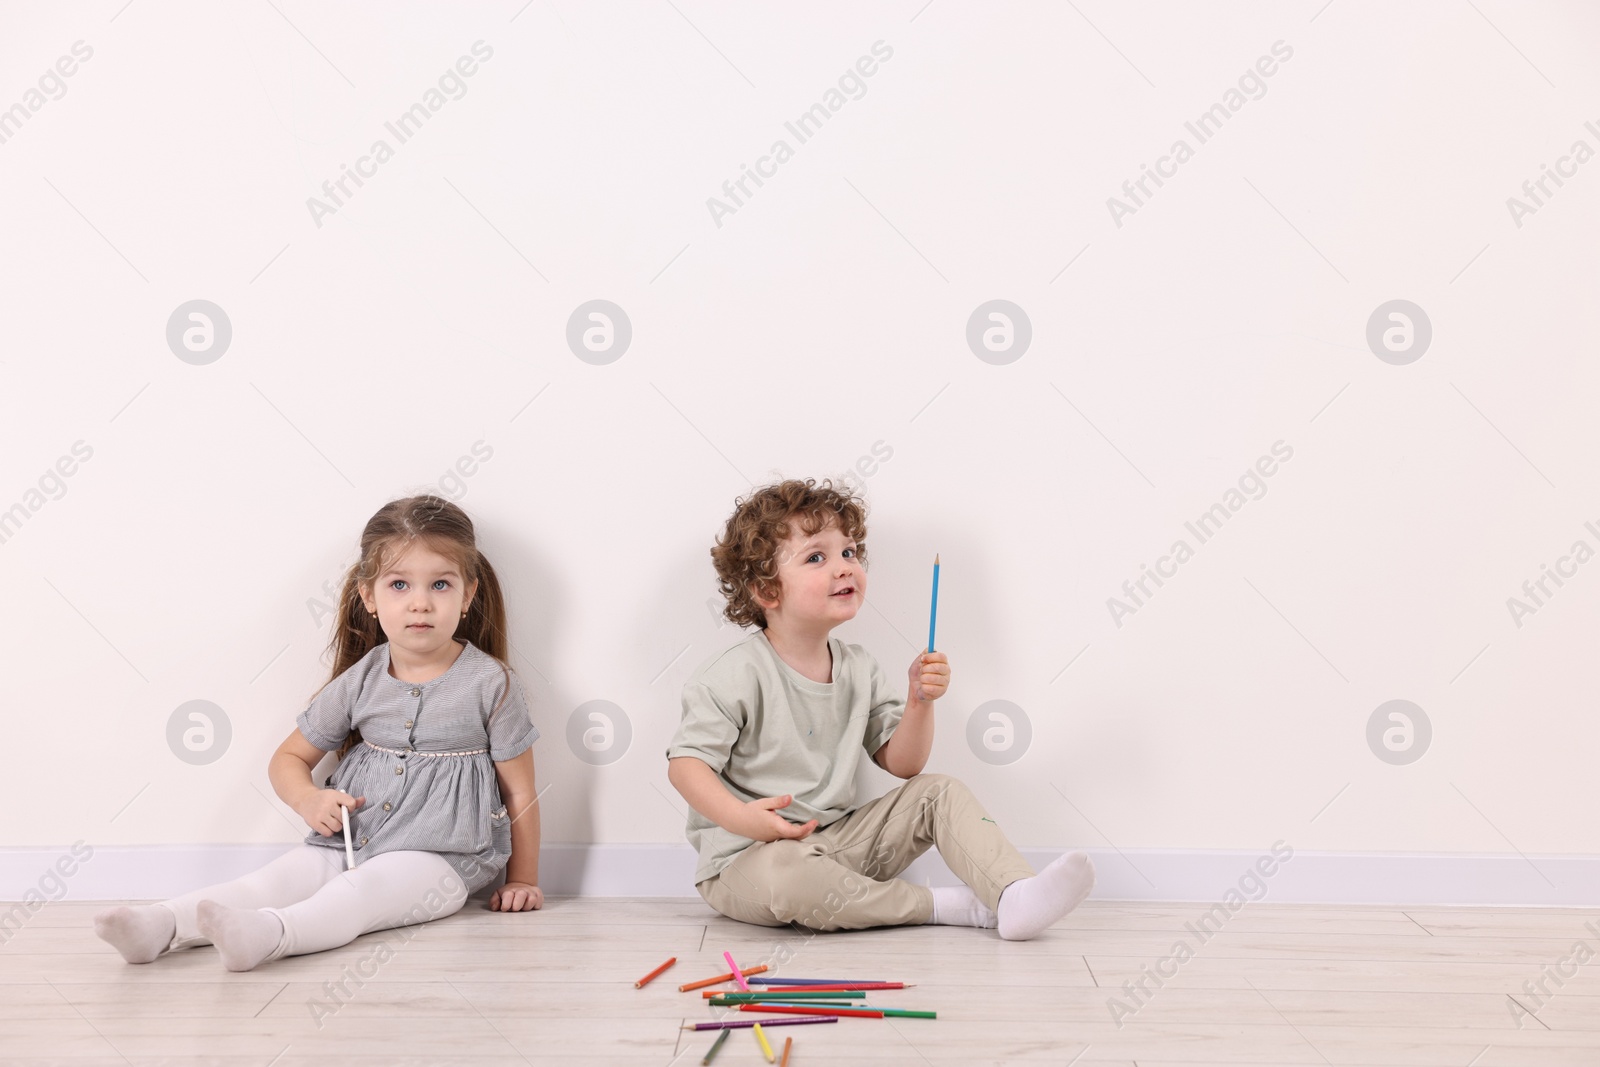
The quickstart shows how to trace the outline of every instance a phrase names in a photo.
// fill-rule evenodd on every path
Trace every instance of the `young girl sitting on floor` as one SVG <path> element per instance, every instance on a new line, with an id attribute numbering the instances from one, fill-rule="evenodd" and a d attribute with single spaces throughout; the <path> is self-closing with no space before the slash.
<path id="1" fill-rule="evenodd" d="M 338 947 L 363 934 L 453 915 L 471 894 L 506 872 L 507 880 L 489 899 L 492 911 L 539 909 L 544 897 L 537 885 L 539 833 L 531 744 L 537 738 L 520 680 L 506 666 L 505 606 L 495 573 L 476 545 L 472 522 L 459 507 L 436 496 L 416 496 L 387 503 L 368 521 L 360 540 L 361 557 L 346 576 L 330 645 L 335 659 L 331 679 L 313 698 L 269 763 L 268 775 L 279 797 L 302 817 L 312 830 L 304 843 L 251 874 L 156 904 L 113 908 L 95 916 L 95 932 L 131 963 L 147 963 L 171 950 L 215 943 L 228 970 L 247 971 L 265 961 Z M 328 751 L 338 749 L 339 761 L 326 789 L 315 785 L 311 771 Z M 356 866 L 347 870 L 343 807 L 347 810 Z"/>

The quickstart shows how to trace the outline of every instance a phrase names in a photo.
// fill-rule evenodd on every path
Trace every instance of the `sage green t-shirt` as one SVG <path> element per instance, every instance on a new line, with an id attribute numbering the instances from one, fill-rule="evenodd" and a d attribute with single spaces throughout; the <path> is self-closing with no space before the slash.
<path id="1" fill-rule="evenodd" d="M 863 759 L 869 759 L 893 734 L 904 711 L 904 695 L 896 693 L 875 659 L 860 646 L 829 637 L 833 681 L 824 684 L 807 678 L 782 661 L 761 630 L 702 664 L 683 688 L 681 723 L 667 750 L 667 758 L 692 757 L 705 761 L 739 801 L 792 794 L 793 802 L 777 814 L 799 825 L 815 818 L 823 829 L 855 809 L 855 774 Z M 752 840 L 724 829 L 690 808 L 686 836 L 699 852 L 695 883 L 719 874 Z"/>

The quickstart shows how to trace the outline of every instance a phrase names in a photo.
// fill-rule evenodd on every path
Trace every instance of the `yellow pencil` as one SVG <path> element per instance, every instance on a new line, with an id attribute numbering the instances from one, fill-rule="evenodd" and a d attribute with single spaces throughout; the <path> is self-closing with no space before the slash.
<path id="1" fill-rule="evenodd" d="M 762 1029 L 761 1025 L 758 1023 L 753 1026 L 755 1035 L 766 1058 L 769 1063 L 775 1062 L 775 1056 L 771 1046 Z"/>

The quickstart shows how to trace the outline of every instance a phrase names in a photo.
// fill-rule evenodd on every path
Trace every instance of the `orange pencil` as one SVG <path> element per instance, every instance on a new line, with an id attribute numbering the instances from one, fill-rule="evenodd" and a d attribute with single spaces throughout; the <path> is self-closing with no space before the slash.
<path id="1" fill-rule="evenodd" d="M 704 987 L 734 980 L 734 976 L 731 972 L 716 977 L 685 984 L 679 987 L 679 992 L 686 992 L 704 988 Z M 758 966 L 742 970 L 742 974 L 746 976 L 762 973 L 768 969 L 766 965 L 758 965 Z"/>
<path id="2" fill-rule="evenodd" d="M 676 963 L 677 957 L 672 957 L 655 969 L 641 979 L 635 982 L 635 988 L 641 988 Z"/>
<path id="3" fill-rule="evenodd" d="M 786 1037 L 782 1055 L 779 1067 L 788 1067 L 789 1057 L 793 1042 L 792 1037 Z"/>
<path id="4" fill-rule="evenodd" d="M 884 1018 L 883 1010 L 873 1010 L 842 1007 L 794 1007 L 756 1003 L 739 1004 L 739 1010 L 750 1012 L 855 1017 Z"/>

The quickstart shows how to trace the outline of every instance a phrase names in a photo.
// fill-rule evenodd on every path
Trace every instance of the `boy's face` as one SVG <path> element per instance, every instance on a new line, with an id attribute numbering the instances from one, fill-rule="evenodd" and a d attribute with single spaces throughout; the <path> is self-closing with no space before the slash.
<path id="1" fill-rule="evenodd" d="M 812 535 L 804 534 L 798 517 L 791 517 L 789 535 L 779 547 L 776 562 L 781 591 L 776 601 L 757 600 L 766 614 L 769 626 L 776 621 L 782 626 L 823 627 L 828 629 L 854 618 L 864 602 L 867 574 L 858 560 L 856 543 L 841 532 L 837 522 L 832 521 Z"/>

